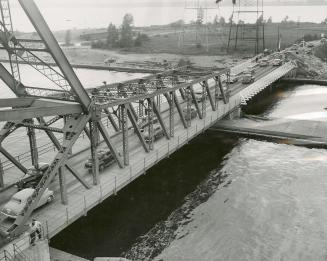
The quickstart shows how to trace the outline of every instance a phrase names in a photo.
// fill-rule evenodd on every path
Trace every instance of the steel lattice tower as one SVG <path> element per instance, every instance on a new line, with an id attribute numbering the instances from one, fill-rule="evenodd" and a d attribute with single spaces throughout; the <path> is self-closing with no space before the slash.
<path id="1" fill-rule="evenodd" d="M 231 16 L 229 20 L 230 24 L 227 52 L 229 52 L 232 45 L 234 45 L 234 50 L 238 49 L 238 44 L 241 42 L 247 42 L 254 43 L 254 50 L 255 54 L 257 54 L 265 49 L 265 30 L 264 13 L 264 9 L 263 0 L 234 0 L 233 3 L 233 11 Z"/>
<path id="2" fill-rule="evenodd" d="M 203 0 L 185 0 L 184 7 L 184 12 L 189 11 L 195 11 L 196 16 L 194 28 L 195 39 L 191 40 L 193 44 L 201 46 L 205 46 L 208 53 L 209 49 L 209 44 L 210 46 L 209 39 L 210 29 L 208 23 L 208 10 L 218 10 L 220 6 L 216 7 L 213 4 L 209 5 L 213 1 Z M 186 45 L 185 35 L 186 31 L 184 25 L 179 37 L 179 42 L 178 46 L 180 47 Z"/>

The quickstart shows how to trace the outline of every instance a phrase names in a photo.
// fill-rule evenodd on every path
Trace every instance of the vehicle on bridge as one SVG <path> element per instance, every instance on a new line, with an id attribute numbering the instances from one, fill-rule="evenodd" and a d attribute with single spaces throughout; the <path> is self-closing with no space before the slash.
<path id="1" fill-rule="evenodd" d="M 227 80 L 229 84 L 232 84 L 238 82 L 238 76 L 235 74 L 230 74 L 229 79 L 229 81 Z"/>
<path id="2" fill-rule="evenodd" d="M 115 159 L 109 150 L 100 150 L 97 152 L 97 156 L 99 163 L 99 171 L 102 171 L 106 168 L 115 163 Z M 93 162 L 92 158 L 89 158 L 85 164 L 85 168 L 89 170 L 88 171 L 90 174 L 92 171 L 93 166 Z"/>
<path id="3" fill-rule="evenodd" d="M 183 113 L 185 120 L 189 120 L 188 121 L 193 119 L 197 117 L 197 113 L 194 107 L 192 107 L 191 106 L 190 111 L 189 113 L 188 108 L 184 108 L 183 111 Z"/>
<path id="4" fill-rule="evenodd" d="M 282 65 L 282 60 L 280 59 L 275 59 L 272 61 L 272 65 L 274 66 L 278 66 Z"/>
<path id="5" fill-rule="evenodd" d="M 269 65 L 269 63 L 267 58 L 264 58 L 260 60 L 259 65 L 261 67 L 265 67 Z"/>
<path id="6" fill-rule="evenodd" d="M 155 141 L 163 137 L 164 136 L 164 132 L 161 126 L 159 125 L 154 125 L 153 128 L 153 137 L 154 141 Z M 149 132 L 148 129 L 145 133 L 144 131 L 144 138 L 147 143 L 149 143 L 151 141 Z"/>
<path id="7" fill-rule="evenodd" d="M 11 199 L 5 204 L 1 210 L 1 214 L 7 217 L 11 218 L 16 219 L 19 214 L 21 214 L 28 201 L 30 201 L 32 196 L 35 191 L 35 189 L 31 188 L 27 188 L 20 191 L 13 195 Z M 35 209 L 36 209 L 46 204 L 51 203 L 54 199 L 54 192 L 51 190 L 49 190 L 48 187 L 42 195 Z"/>
<path id="8" fill-rule="evenodd" d="M 200 90 L 195 90 L 194 92 L 195 98 L 197 102 L 202 102 L 204 98 L 203 92 L 202 89 Z"/>
<path id="9" fill-rule="evenodd" d="M 253 83 L 255 78 L 251 74 L 247 73 L 249 74 L 244 74 L 242 80 L 242 84 L 246 84 Z"/>
<path id="10" fill-rule="evenodd" d="M 28 188 L 35 188 L 42 178 L 44 173 L 48 169 L 49 165 L 48 163 L 39 163 L 38 166 L 38 168 L 33 167 L 33 168 L 28 169 L 27 173 L 16 183 L 18 190 L 20 190 Z"/>

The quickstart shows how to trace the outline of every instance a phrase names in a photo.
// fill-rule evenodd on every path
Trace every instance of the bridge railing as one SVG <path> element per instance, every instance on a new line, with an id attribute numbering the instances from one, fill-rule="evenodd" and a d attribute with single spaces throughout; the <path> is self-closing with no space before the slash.
<path id="1" fill-rule="evenodd" d="M 242 104 L 244 104 L 254 96 L 270 85 L 274 82 L 290 72 L 292 70 L 296 68 L 295 64 L 293 62 L 289 62 L 283 65 L 282 65 L 278 68 L 269 74 L 263 77 L 246 88 L 240 92 L 240 96 L 242 100 Z"/>

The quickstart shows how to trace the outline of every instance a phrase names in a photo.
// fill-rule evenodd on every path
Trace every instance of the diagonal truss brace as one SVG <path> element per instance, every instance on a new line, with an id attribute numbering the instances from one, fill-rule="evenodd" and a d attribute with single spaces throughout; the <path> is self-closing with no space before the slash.
<path id="1" fill-rule="evenodd" d="M 74 115 L 69 118 L 65 124 L 64 129 L 64 138 L 61 150 L 58 152 L 53 161 L 43 175 L 42 179 L 40 181 L 31 197 L 27 202 L 21 214 L 16 218 L 15 222 L 8 232 L 12 235 L 19 235 L 23 231 L 23 227 L 31 215 L 33 211 L 37 205 L 42 195 L 53 179 L 58 172 L 60 168 L 66 164 L 69 154 L 73 145 L 76 141 L 83 130 L 85 126 L 90 119 L 90 115 Z"/>
<path id="2" fill-rule="evenodd" d="M 146 152 L 149 152 L 149 149 L 142 134 L 136 121 L 133 115 L 133 114 L 130 109 L 132 105 L 130 104 L 128 104 L 127 109 L 127 113 L 131 123 L 143 147 Z"/>

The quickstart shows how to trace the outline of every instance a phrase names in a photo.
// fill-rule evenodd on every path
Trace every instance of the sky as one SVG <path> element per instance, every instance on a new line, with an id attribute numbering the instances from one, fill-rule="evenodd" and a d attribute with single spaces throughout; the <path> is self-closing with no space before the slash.
<path id="1" fill-rule="evenodd" d="M 184 9 L 185 0 L 34 0 L 52 30 L 64 30 L 76 28 L 82 29 L 89 28 L 106 28 L 111 22 L 118 26 L 121 24 L 123 16 L 127 13 L 131 13 L 134 17 L 134 22 L 135 26 L 143 26 L 167 24 L 182 19 L 187 22 L 196 19 L 196 11 Z M 280 21 L 287 15 L 293 20 L 309 21 L 320 22 L 327 17 L 327 4 L 323 7 L 317 6 L 308 10 L 306 6 L 298 8 L 294 8 L 290 6 L 266 6 L 265 13 L 266 17 L 272 16 L 274 21 Z M 21 31 L 28 32 L 34 30 L 16 0 L 11 0 L 12 12 L 14 24 L 14 29 Z M 206 21 L 212 21 L 216 15 L 225 17 L 227 20 L 232 12 L 232 6 L 224 6 L 218 9 L 217 5 L 214 4 L 215 0 L 202 0 L 200 2 L 211 3 L 214 9 L 208 11 Z M 265 4 L 269 1 L 274 1 L 274 3 L 294 3 L 294 1 L 306 1 L 304 0 L 264 0 Z M 189 6 L 198 0 L 187 0 Z M 311 3 L 314 1 L 323 1 L 321 0 L 307 0 Z M 229 3 L 232 0 L 222 0 Z M 241 0 L 244 1 L 256 1 L 254 0 Z"/>

